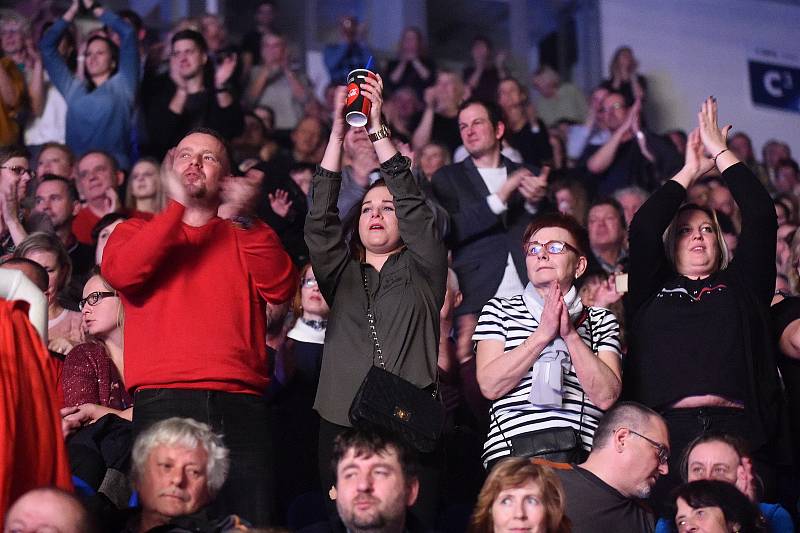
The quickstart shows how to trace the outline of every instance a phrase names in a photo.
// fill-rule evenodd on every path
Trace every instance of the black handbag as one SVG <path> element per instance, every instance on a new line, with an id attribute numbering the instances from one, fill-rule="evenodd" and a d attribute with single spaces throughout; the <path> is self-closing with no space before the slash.
<path id="1" fill-rule="evenodd" d="M 418 451 L 427 453 L 435 450 L 443 428 L 445 417 L 444 407 L 438 399 L 438 374 L 436 390 L 432 394 L 419 388 L 408 381 L 386 370 L 379 341 L 378 340 L 369 292 L 366 273 L 362 267 L 362 278 L 368 303 L 367 318 L 373 345 L 372 366 L 362 383 L 350 407 L 349 414 L 350 421 L 354 426 L 367 423 L 387 429 L 397 434 Z M 379 366 L 374 365 L 376 357 Z"/>
<path id="2" fill-rule="evenodd" d="M 582 446 L 580 432 L 583 427 L 585 392 L 582 392 L 581 410 L 579 421 L 579 429 L 561 426 L 536 430 L 507 438 L 500 424 L 496 414 L 494 404 L 490 408 L 490 415 L 510 449 L 510 455 L 514 457 L 535 457 L 558 463 L 570 463 L 575 464 L 583 462 L 587 454 Z M 591 320 L 588 311 L 584 311 L 576 326 L 586 320 L 590 339 L 590 349 L 594 352 L 594 338 Z"/>
<path id="3" fill-rule="evenodd" d="M 534 431 L 509 438 L 513 457 L 536 457 L 559 463 L 581 463 L 583 451 L 578 433 L 573 427 L 558 427 Z"/>

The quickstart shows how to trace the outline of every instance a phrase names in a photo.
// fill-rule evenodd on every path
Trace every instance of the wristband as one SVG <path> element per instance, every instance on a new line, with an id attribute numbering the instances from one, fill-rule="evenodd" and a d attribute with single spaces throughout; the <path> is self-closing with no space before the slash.
<path id="1" fill-rule="evenodd" d="M 730 150 L 726 148 L 721 151 L 714 156 L 713 159 L 714 164 L 716 164 L 717 158 L 725 152 L 729 151 Z"/>

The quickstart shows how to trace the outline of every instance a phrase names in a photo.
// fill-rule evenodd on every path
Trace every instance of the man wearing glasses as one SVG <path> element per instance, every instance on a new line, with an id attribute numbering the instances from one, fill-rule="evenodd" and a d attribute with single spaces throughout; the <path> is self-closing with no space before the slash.
<path id="1" fill-rule="evenodd" d="M 658 413 L 642 405 L 632 402 L 620 402 L 605 413 L 595 432 L 592 452 L 584 463 L 556 468 L 564 487 L 567 506 L 566 511 L 573 524 L 573 533 L 654 532 L 654 516 L 639 501 L 648 498 L 659 476 L 667 474 L 670 451 L 668 431 L 665 423 Z"/>
<path id="2" fill-rule="evenodd" d="M 28 183 L 35 178 L 36 174 L 29 166 L 29 153 L 25 148 L 17 146 L 0 147 L 0 256 L 13 252 L 14 248 L 28 235 L 23 226 L 19 204 L 20 200 L 25 197 Z"/>
<path id="3" fill-rule="evenodd" d="M 266 305 L 284 303 L 294 294 L 296 276 L 290 259 L 275 233 L 261 221 L 246 216 L 248 202 L 256 188 L 249 176 L 232 178 L 230 149 L 219 133 L 202 128 L 187 134 L 165 160 L 166 186 L 170 200 L 165 210 L 148 221 L 133 218 L 118 225 L 107 242 L 102 261 L 102 272 L 121 297 L 125 312 L 125 384 L 134 394 L 133 424 L 136 435 L 157 421 L 175 416 L 195 418 L 223 434 L 231 455 L 230 475 L 215 502 L 215 510 L 238 514 L 258 526 L 268 525 L 272 493 L 269 443 L 272 438 L 264 395 L 270 375 L 266 349 Z M 217 217 L 218 211 L 227 213 L 228 220 Z"/>
<path id="4" fill-rule="evenodd" d="M 600 146 L 588 145 L 584 153 L 584 161 L 598 196 L 609 196 L 619 189 L 633 185 L 637 185 L 649 191 L 661 183 L 660 179 L 672 176 L 681 167 L 682 159 L 670 141 L 646 130 L 643 126 L 641 116 L 641 100 L 629 104 L 621 93 L 612 91 L 604 97 L 601 109 L 606 126 L 610 133 L 609 140 Z"/>

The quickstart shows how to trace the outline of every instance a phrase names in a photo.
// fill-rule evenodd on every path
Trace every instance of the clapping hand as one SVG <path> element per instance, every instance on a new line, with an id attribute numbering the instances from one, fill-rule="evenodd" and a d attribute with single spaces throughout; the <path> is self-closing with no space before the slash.
<path id="1" fill-rule="evenodd" d="M 713 157 L 727 149 L 727 137 L 732 125 L 728 125 L 723 128 L 719 128 L 718 123 L 718 111 L 716 98 L 712 97 L 708 97 L 703 103 L 698 114 L 699 132 L 702 143 L 709 155 Z"/>
<path id="2" fill-rule="evenodd" d="M 347 90 L 347 86 L 338 86 L 335 90 L 333 101 L 333 107 L 331 133 L 331 139 L 334 139 L 338 142 L 343 142 L 346 133 L 348 129 L 348 125 L 345 120 L 344 111 L 346 106 Z"/>
<path id="3" fill-rule="evenodd" d="M 550 170 L 550 166 L 544 166 L 538 176 L 533 174 L 531 171 L 523 168 L 517 171 L 524 170 L 521 175 L 520 184 L 518 190 L 528 203 L 534 204 L 537 203 L 545 197 L 547 190 L 548 177 Z"/>
<path id="4" fill-rule="evenodd" d="M 689 134 L 687 138 L 684 166 L 689 169 L 695 177 L 695 179 L 705 174 L 714 167 L 714 162 L 712 158 L 708 156 L 705 152 L 704 146 L 701 140 L 699 128 L 695 128 Z"/>

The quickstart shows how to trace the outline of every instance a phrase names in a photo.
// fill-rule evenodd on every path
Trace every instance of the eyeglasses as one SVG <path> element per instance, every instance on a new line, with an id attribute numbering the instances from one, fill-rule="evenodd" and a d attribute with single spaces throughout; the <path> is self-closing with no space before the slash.
<path id="1" fill-rule="evenodd" d="M 36 180 L 36 173 L 33 169 L 27 168 L 20 166 L 0 166 L 0 169 L 7 169 L 19 176 L 26 173 L 30 176 L 31 179 Z"/>
<path id="2" fill-rule="evenodd" d="M 606 107 L 601 107 L 600 110 L 604 112 L 610 112 L 614 110 L 617 110 L 625 106 L 621 103 L 620 102 L 616 102 Z"/>
<path id="3" fill-rule="evenodd" d="M 550 254 L 561 254 L 568 250 L 580 255 L 581 255 L 580 251 L 568 243 L 561 241 L 552 240 L 545 243 L 540 243 L 536 241 L 526 244 L 525 251 L 528 256 L 539 255 L 544 249 Z"/>
<path id="4" fill-rule="evenodd" d="M 94 306 L 98 304 L 102 299 L 109 297 L 113 297 L 117 296 L 116 292 L 100 291 L 90 293 L 86 298 L 81 299 L 78 304 L 79 310 L 83 310 L 86 305 Z"/>
<path id="5" fill-rule="evenodd" d="M 651 445 L 657 449 L 657 455 L 659 464 L 665 464 L 668 462 L 670 455 L 670 451 L 666 446 L 651 439 L 639 433 L 628 428 L 619 428 L 622 429 L 627 429 L 631 433 L 645 440 Z"/>
<path id="6" fill-rule="evenodd" d="M 318 283 L 316 279 L 312 278 L 306 278 L 301 281 L 301 286 L 305 288 L 310 288 L 319 286 L 318 285 Z"/>

